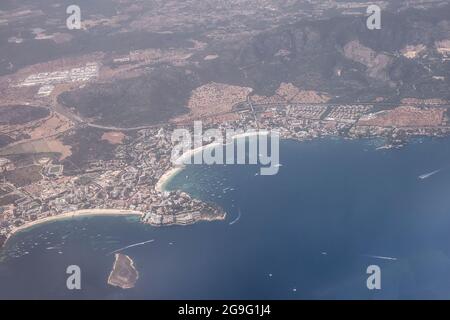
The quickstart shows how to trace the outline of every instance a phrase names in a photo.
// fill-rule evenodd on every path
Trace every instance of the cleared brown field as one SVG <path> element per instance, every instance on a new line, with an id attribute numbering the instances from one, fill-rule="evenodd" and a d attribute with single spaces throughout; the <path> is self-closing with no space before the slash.
<path id="1" fill-rule="evenodd" d="M 388 111 L 384 111 L 361 118 L 358 122 L 358 125 L 388 127 L 431 127 L 443 125 L 444 120 L 444 116 L 446 109 L 440 108 L 419 108 L 406 106 L 402 106 Z"/>
<path id="2" fill-rule="evenodd" d="M 31 141 L 7 147 L 0 152 L 0 155 L 4 156 L 9 155 L 26 154 L 49 153 L 60 153 L 60 160 L 63 160 L 71 155 L 71 147 L 62 143 L 60 140 L 54 139 L 49 140 L 41 139 L 42 140 Z"/>
<path id="3" fill-rule="evenodd" d="M 192 91 L 191 95 L 188 102 L 189 114 L 181 116 L 176 118 L 176 121 L 181 121 L 189 119 L 198 118 L 226 112 L 231 112 L 233 105 L 239 102 L 245 101 L 248 95 L 253 89 L 246 87 L 242 87 L 213 82 L 199 87 Z"/>
<path id="4" fill-rule="evenodd" d="M 125 137 L 125 134 L 121 132 L 106 132 L 102 135 L 101 140 L 107 141 L 112 144 L 122 144 Z"/>

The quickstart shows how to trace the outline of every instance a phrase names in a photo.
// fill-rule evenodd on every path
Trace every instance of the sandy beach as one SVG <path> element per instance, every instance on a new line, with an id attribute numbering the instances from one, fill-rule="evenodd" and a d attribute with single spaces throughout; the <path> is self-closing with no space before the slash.
<path id="1" fill-rule="evenodd" d="M 170 180 L 176 175 L 184 169 L 184 166 L 178 166 L 180 167 L 175 167 L 170 169 L 162 175 L 155 186 L 155 190 L 156 190 L 159 192 L 163 192 L 165 191 L 165 187 Z"/>
<path id="2" fill-rule="evenodd" d="M 216 142 L 214 142 L 209 144 L 189 150 L 185 152 L 178 158 L 175 161 L 177 166 L 170 169 L 162 175 L 155 186 L 155 190 L 159 192 L 165 192 L 165 187 L 170 180 L 185 168 L 184 162 L 189 163 L 192 157 L 196 154 L 210 148 L 215 147 L 220 144 Z M 268 135 L 271 133 L 265 129 L 260 131 L 255 131 L 238 134 L 231 137 L 234 140 L 241 138 L 256 136 L 261 135 Z"/>
<path id="3" fill-rule="evenodd" d="M 224 146 L 232 142 L 225 141 L 222 145 L 219 142 L 214 142 L 192 149 L 188 150 L 175 160 L 175 163 L 181 166 L 191 162 L 191 158 L 196 154 L 204 151 L 210 148 L 213 148 L 221 145 Z M 263 136 L 270 135 L 272 132 L 265 130 L 261 130 L 257 131 L 253 131 L 236 134 L 230 137 L 233 141 L 241 138 L 252 137 L 261 135 Z"/>
<path id="4" fill-rule="evenodd" d="M 220 146 L 220 143 L 214 142 L 209 144 L 189 150 L 185 152 L 179 157 L 174 161 L 176 165 L 183 166 L 186 164 L 191 164 L 191 158 L 196 154 L 202 152 L 207 149 L 213 147 Z"/>
<path id="5" fill-rule="evenodd" d="M 63 213 L 58 215 L 47 217 L 33 221 L 27 222 L 20 226 L 13 229 L 11 233 L 9 233 L 7 240 L 13 235 L 19 232 L 40 224 L 61 220 L 69 219 L 78 217 L 93 216 L 102 216 L 100 215 L 109 216 L 118 216 L 122 215 L 127 216 L 131 215 L 142 216 L 143 212 L 129 210 L 113 209 L 87 209 L 85 210 L 80 210 L 71 212 Z"/>

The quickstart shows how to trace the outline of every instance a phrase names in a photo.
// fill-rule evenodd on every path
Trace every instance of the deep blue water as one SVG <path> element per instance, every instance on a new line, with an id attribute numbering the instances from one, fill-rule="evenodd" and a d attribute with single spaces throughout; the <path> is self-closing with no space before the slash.
<path id="1" fill-rule="evenodd" d="M 244 298 L 279 299 L 379 299 L 450 298 L 450 138 L 417 140 L 400 150 L 375 150 L 381 141 L 371 140 L 355 141 L 332 139 L 304 142 L 282 141 L 280 158 L 282 166 L 278 175 L 261 177 L 257 166 L 191 166 L 173 180 L 168 188 L 185 190 L 202 199 L 219 203 L 229 212 L 227 221 L 198 223 L 194 225 L 157 228 L 140 224 L 136 218 L 116 217 L 99 217 L 55 222 L 39 226 L 14 236 L 3 251 L 0 266 L 0 298 L 132 298 L 183 299 L 213 298 L 234 299 Z M 109 252 L 125 246 L 151 239 L 155 242 L 122 251 L 135 261 L 140 277 L 135 288 L 124 290 L 108 286 L 106 281 L 115 258 Z M 82 272 L 82 291 L 66 290 L 66 267 L 72 264 L 80 265 Z M 373 264 L 381 267 L 381 290 L 368 290 L 366 286 L 366 267 Z M 439 169 L 443 170 L 421 181 L 418 176 Z M 233 225 L 228 224 L 237 218 L 239 210 L 242 217 Z M 374 256 L 396 258 L 388 260 Z"/>

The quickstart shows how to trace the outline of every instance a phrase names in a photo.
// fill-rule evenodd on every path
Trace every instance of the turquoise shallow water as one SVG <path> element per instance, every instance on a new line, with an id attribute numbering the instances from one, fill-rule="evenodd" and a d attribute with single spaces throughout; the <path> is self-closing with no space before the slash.
<path id="1" fill-rule="evenodd" d="M 168 188 L 185 190 L 202 199 L 219 203 L 229 213 L 226 221 L 160 228 L 140 224 L 135 217 L 95 217 L 45 224 L 14 236 L 1 254 L 0 273 L 0 298 L 153 298 L 157 299 L 196 298 L 327 299 L 331 298 L 366 299 L 450 298 L 450 290 L 450 139 L 417 140 L 400 150 L 376 150 L 381 141 L 328 139 L 301 143 L 292 141 L 282 141 L 280 158 L 282 166 L 278 175 L 261 177 L 257 166 L 191 166 L 172 180 Z M 123 250 L 134 260 L 140 276 L 135 288 L 126 290 L 110 287 L 106 282 L 114 260 L 110 252 L 128 245 L 151 239 L 155 242 Z M 72 264 L 80 265 L 82 272 L 82 291 L 66 290 L 66 267 Z M 381 267 L 381 290 L 371 291 L 366 288 L 366 267 L 373 264 Z M 437 173 L 422 180 L 418 176 L 440 169 Z"/>

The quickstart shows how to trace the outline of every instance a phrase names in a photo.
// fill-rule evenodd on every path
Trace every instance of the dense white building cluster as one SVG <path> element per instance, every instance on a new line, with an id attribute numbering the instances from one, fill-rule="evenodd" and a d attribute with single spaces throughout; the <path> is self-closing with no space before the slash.
<path id="1" fill-rule="evenodd" d="M 88 63 L 83 67 L 73 68 L 69 70 L 58 71 L 52 72 L 45 72 L 29 75 L 23 82 L 19 84 L 19 87 L 28 87 L 40 85 L 46 86 L 64 83 L 75 82 L 83 82 L 88 81 L 94 78 L 98 77 L 99 67 L 97 63 Z M 43 92 L 48 92 L 49 87 L 43 88 Z"/>

